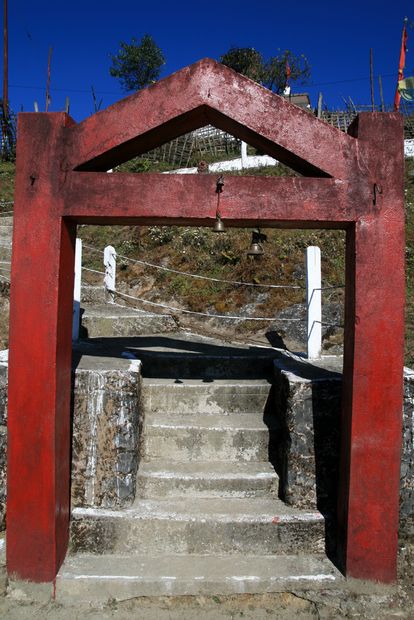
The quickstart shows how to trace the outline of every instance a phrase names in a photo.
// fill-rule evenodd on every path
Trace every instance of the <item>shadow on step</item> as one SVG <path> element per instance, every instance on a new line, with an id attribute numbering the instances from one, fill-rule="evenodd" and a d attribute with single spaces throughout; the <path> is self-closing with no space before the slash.
<path id="1" fill-rule="evenodd" d="M 182 379 L 189 378 L 211 380 L 218 379 L 269 378 L 273 373 L 273 359 L 281 353 L 272 347 L 265 347 L 231 344 L 208 338 L 202 338 L 184 334 L 108 338 L 97 338 L 81 340 L 73 346 L 73 363 L 76 368 L 83 356 L 90 356 L 125 359 L 139 359 L 142 363 L 142 376 L 147 377 Z"/>

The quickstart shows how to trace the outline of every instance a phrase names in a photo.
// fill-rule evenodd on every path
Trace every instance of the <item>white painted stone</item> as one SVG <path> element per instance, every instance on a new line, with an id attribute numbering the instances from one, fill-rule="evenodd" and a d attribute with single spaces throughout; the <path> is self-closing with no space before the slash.
<path id="1" fill-rule="evenodd" d="M 316 246 L 309 246 L 306 251 L 306 285 L 307 293 L 307 345 L 308 359 L 317 359 L 321 357 L 322 345 L 322 320 L 321 297 L 321 257 L 320 248 Z"/>
<path id="2" fill-rule="evenodd" d="M 215 163 L 209 165 L 209 172 L 226 172 L 240 170 L 247 168 L 255 168 L 269 166 L 276 166 L 279 162 L 273 158 L 267 155 L 259 156 L 251 156 L 246 153 L 242 157 Z M 192 167 L 190 168 L 183 168 L 165 172 L 163 174 L 197 174 L 197 167 Z"/>
<path id="3" fill-rule="evenodd" d="M 248 167 L 248 163 L 247 146 L 247 142 L 246 144 L 243 140 L 241 143 L 241 164 L 242 168 Z"/>
<path id="4" fill-rule="evenodd" d="M 116 291 L 116 251 L 114 247 L 109 245 L 105 247 L 104 252 L 104 264 L 105 270 L 104 285 L 108 291 Z"/>
<path id="5" fill-rule="evenodd" d="M 414 158 L 414 139 L 408 139 L 404 140 L 404 156 L 408 158 Z"/>
<path id="6" fill-rule="evenodd" d="M 81 285 L 82 259 L 82 240 L 78 238 L 76 239 L 75 254 L 75 262 L 74 285 L 73 313 L 72 334 L 72 340 L 76 342 L 79 338 L 80 318 Z"/>

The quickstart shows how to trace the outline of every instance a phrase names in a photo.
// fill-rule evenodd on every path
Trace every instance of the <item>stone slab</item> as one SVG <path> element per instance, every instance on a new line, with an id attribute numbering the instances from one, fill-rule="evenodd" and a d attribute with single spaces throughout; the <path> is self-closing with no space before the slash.
<path id="1" fill-rule="evenodd" d="M 119 601 L 141 596 L 170 596 L 243 594 L 299 590 L 330 589 L 344 584 L 344 578 L 326 558 L 318 555 L 293 556 L 289 555 L 238 555 L 234 556 L 166 555 L 127 557 L 120 555 L 101 556 L 79 554 L 68 556 L 57 577 L 56 584 L 56 599 L 58 603 L 87 602 L 105 602 L 111 600 Z"/>
<path id="2" fill-rule="evenodd" d="M 6 594 L 7 586 L 7 579 L 6 556 L 6 541 L 5 534 L 3 531 L 0 535 L 0 598 Z"/>
<path id="3" fill-rule="evenodd" d="M 82 284 L 81 289 L 81 304 L 89 303 L 87 304 L 94 303 L 102 304 L 110 298 L 107 298 L 108 293 L 103 285 L 97 286 Z"/>
<path id="4" fill-rule="evenodd" d="M 144 377 L 183 379 L 196 378 L 207 380 L 226 378 L 231 379 L 260 379 L 271 376 L 273 367 L 272 360 L 281 353 L 270 346 L 256 346 L 230 342 L 197 335 L 190 332 L 178 331 L 171 333 L 157 333 L 153 330 L 153 335 L 146 335 L 118 338 L 95 338 L 85 341 L 86 346 L 94 348 L 96 354 L 117 356 L 126 351 L 132 356 L 142 361 Z"/>
<path id="5" fill-rule="evenodd" d="M 74 508 L 71 525 L 71 547 L 73 551 L 95 553 L 153 554 L 161 553 L 230 554 L 239 553 L 264 554 L 279 553 L 284 554 L 295 553 L 300 549 L 301 553 L 324 553 L 324 519 L 318 511 L 301 511 L 288 507 L 277 499 L 198 499 L 195 503 L 193 499 L 179 498 L 175 500 L 137 500 L 133 507 L 122 511 L 84 508 Z"/>
<path id="6" fill-rule="evenodd" d="M 224 379 L 213 379 L 209 381 L 194 379 L 184 379 L 180 380 L 143 378 L 143 406 L 146 411 L 157 412 L 164 412 L 184 414 L 208 413 L 215 414 L 227 414 L 241 412 L 263 412 L 271 396 L 272 384 L 264 379 L 259 380 L 247 379 L 238 380 Z"/>
<path id="7" fill-rule="evenodd" d="M 137 493 L 140 498 L 159 498 L 186 497 L 190 496 L 194 499 L 210 497 L 277 497 L 278 487 L 278 478 L 272 466 L 267 462 L 235 462 L 183 462 L 160 460 L 155 460 L 149 463 L 141 462 L 137 478 Z"/>
<path id="8" fill-rule="evenodd" d="M 145 414 L 145 420 L 143 434 L 143 456 L 145 460 L 165 458 L 181 461 L 266 461 L 268 457 L 269 431 L 264 423 L 262 414 L 243 414 L 239 413 L 226 415 L 214 414 L 202 415 L 198 413 L 192 415 L 188 414 L 184 415 L 165 413 Z"/>
<path id="9" fill-rule="evenodd" d="M 7 400 L 8 378 L 8 366 L 6 358 L 7 349 L 6 351 L 0 351 L 0 354 L 4 354 L 0 358 L 0 425 L 7 425 Z M 6 361 L 1 361 L 3 357 Z"/>
<path id="10" fill-rule="evenodd" d="M 173 318 L 169 315 L 157 314 L 143 312 L 126 307 L 108 304 L 104 305 L 88 306 L 85 307 L 81 317 L 81 324 L 83 337 L 93 338 L 97 337 L 134 336 L 151 333 L 176 331 L 177 325 Z"/>
<path id="11" fill-rule="evenodd" d="M 0 216 L 0 226 L 13 226 L 13 216 Z"/>

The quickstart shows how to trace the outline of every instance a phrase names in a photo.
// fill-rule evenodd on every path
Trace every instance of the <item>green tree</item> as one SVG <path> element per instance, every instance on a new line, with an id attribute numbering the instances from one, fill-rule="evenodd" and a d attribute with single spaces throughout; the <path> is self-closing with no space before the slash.
<path id="1" fill-rule="evenodd" d="M 282 93 L 287 83 L 295 82 L 299 84 L 304 84 L 309 79 L 311 72 L 311 68 L 307 59 L 303 54 L 297 55 L 289 50 L 280 51 L 276 56 L 265 59 L 262 54 L 253 48 L 243 48 L 231 47 L 229 51 L 220 58 L 220 62 L 246 76 L 256 81 L 267 88 L 278 94 Z"/>
<path id="2" fill-rule="evenodd" d="M 10 108 L 3 105 L 3 101 L 0 97 L 0 159 L 7 161 L 14 160 L 16 151 L 16 137 L 17 133 L 16 128 L 16 116 Z"/>
<path id="3" fill-rule="evenodd" d="M 261 83 L 262 81 L 264 66 L 264 60 L 262 54 L 253 48 L 243 48 L 231 47 L 226 54 L 220 57 L 220 62 L 225 65 L 257 82 Z"/>
<path id="4" fill-rule="evenodd" d="M 111 55 L 112 64 L 109 71 L 111 76 L 119 79 L 122 87 L 125 91 L 134 91 L 139 90 L 155 82 L 159 77 L 162 65 L 165 64 L 165 59 L 161 50 L 149 34 L 145 34 L 139 42 L 133 37 L 131 43 L 121 42 L 119 52 L 115 55 Z"/>
<path id="5" fill-rule="evenodd" d="M 305 84 L 310 77 L 311 72 L 311 68 L 305 55 L 295 55 L 291 50 L 286 50 L 275 56 L 271 57 L 264 63 L 261 83 L 267 88 L 278 94 L 282 93 L 288 80 L 289 83 L 295 82 L 301 85 Z"/>

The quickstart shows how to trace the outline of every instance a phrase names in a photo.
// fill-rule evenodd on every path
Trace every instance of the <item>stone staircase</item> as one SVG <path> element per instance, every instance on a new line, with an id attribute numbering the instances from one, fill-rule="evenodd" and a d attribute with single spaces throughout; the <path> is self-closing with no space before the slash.
<path id="1" fill-rule="evenodd" d="M 111 303 L 111 297 L 102 286 L 82 285 L 81 295 L 81 306 L 82 310 L 81 321 L 81 337 L 95 338 L 100 337 L 116 337 L 135 336 L 143 334 L 160 333 L 176 331 L 178 326 L 170 314 L 154 313 L 126 306 L 121 297 L 117 298 L 116 303 Z"/>
<path id="2" fill-rule="evenodd" d="M 72 515 L 71 534 L 71 550 L 57 578 L 56 591 L 58 600 L 100 601 L 145 596 L 256 593 L 334 587 L 342 577 L 325 556 L 325 522 L 320 512 L 291 508 L 278 499 L 278 478 L 270 461 L 275 428 L 272 386 L 272 358 L 267 351 L 261 356 L 245 350 L 252 376 L 246 376 L 240 353 L 223 352 L 220 363 L 215 363 L 221 356 L 207 346 L 201 358 L 190 353 L 141 350 L 143 359 L 141 439 L 135 501 L 132 506 L 119 510 L 104 508 L 75 508 Z"/>
<path id="3" fill-rule="evenodd" d="M 5 216 L 0 216 L 0 261 L 10 261 L 11 259 L 12 240 L 13 226 L 13 217 Z M 9 278 L 11 277 L 7 271 L 1 270 L 0 273 Z M 0 267 L 7 268 L 11 265 L 6 265 L 2 263 Z"/>

